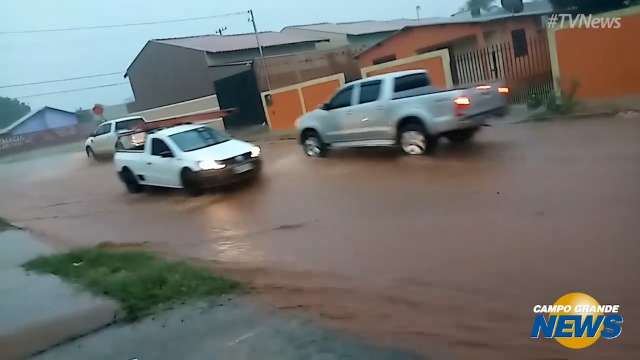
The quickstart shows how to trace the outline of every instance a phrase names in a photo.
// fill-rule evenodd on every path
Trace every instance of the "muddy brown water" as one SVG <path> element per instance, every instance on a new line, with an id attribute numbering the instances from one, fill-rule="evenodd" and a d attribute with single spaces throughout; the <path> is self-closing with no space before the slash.
<path id="1" fill-rule="evenodd" d="M 285 311 L 303 311 L 327 324 L 370 338 L 374 342 L 399 346 L 442 359 L 640 359 L 640 282 L 640 118 L 612 118 L 497 126 L 483 130 L 473 144 L 455 147 L 444 144 L 434 157 L 404 157 L 389 149 L 335 151 L 326 159 L 306 159 L 294 141 L 264 144 L 265 171 L 260 181 L 192 199 L 172 190 L 157 190 L 129 196 L 117 180 L 111 163 L 89 164 L 80 153 L 38 155 L 27 161 L 1 164 L 0 215 L 43 235 L 61 248 L 107 243 L 142 246 L 176 257 L 190 259 L 251 283 L 255 294 Z M 622 337 L 613 341 L 599 340 L 593 347 L 578 351 L 565 349 L 553 340 L 529 340 L 533 317 L 531 309 L 534 304 L 548 304 L 569 291 L 587 292 L 601 302 L 621 304 L 625 318 Z"/>

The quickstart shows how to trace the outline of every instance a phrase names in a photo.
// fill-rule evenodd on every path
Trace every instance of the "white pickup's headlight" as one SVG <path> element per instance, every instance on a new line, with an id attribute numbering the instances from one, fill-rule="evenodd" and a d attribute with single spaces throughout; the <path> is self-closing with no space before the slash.
<path id="1" fill-rule="evenodd" d="M 261 150 L 262 149 L 258 146 L 253 146 L 251 149 L 251 157 L 254 158 L 260 156 Z"/>
<path id="2" fill-rule="evenodd" d="M 213 170 L 222 169 L 226 167 L 226 165 L 217 161 L 213 160 L 204 160 L 198 162 L 198 167 L 202 170 Z"/>

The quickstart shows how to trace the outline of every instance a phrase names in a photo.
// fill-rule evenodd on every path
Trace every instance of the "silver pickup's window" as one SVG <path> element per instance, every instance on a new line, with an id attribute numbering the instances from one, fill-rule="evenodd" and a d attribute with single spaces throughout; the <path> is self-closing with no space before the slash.
<path id="1" fill-rule="evenodd" d="M 360 96 L 359 103 L 362 104 L 372 102 L 378 100 L 380 94 L 381 84 L 381 80 L 373 81 L 362 83 L 360 89 Z"/>
<path id="2" fill-rule="evenodd" d="M 230 140 L 228 136 L 205 126 L 190 130 L 189 130 L 172 135 L 170 137 L 173 141 L 182 151 L 187 152 L 196 150 L 211 146 Z"/>
<path id="3" fill-rule="evenodd" d="M 398 77 L 394 79 L 394 92 L 393 99 L 400 99 L 425 94 L 429 91 L 430 81 L 426 73 L 415 73 L 417 74 L 412 74 Z"/>
<path id="4" fill-rule="evenodd" d="M 396 93 L 423 87 L 429 86 L 430 84 L 429 80 L 425 73 L 418 73 L 414 74 L 402 76 L 395 79 L 394 91 Z"/>
<path id="5" fill-rule="evenodd" d="M 329 110 L 347 107 L 351 105 L 351 101 L 353 89 L 353 85 L 343 89 L 336 94 L 331 100 L 329 104 Z"/>

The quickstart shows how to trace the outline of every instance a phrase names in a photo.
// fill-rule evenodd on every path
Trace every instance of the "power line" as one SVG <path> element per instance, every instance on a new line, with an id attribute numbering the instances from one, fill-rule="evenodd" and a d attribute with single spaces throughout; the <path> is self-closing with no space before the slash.
<path id="1" fill-rule="evenodd" d="M 113 83 L 100 85 L 89 87 L 76 88 L 72 89 L 63 90 L 55 91 L 40 93 L 26 95 L 20 96 L 16 96 L 16 98 L 26 98 L 43 96 L 48 95 L 58 94 L 65 93 L 82 91 L 86 90 L 118 86 L 122 85 L 129 84 L 129 82 L 120 82 L 116 83 Z"/>
<path id="2" fill-rule="evenodd" d="M 114 72 L 110 73 L 106 73 L 89 75 L 59 79 L 40 81 L 24 83 L 18 83 L 6 85 L 0 85 L 0 89 L 3 88 L 8 88 L 25 86 L 32 85 L 52 83 L 68 81 L 93 78 L 109 76 L 116 75 L 121 75 L 123 72 Z"/>
<path id="3" fill-rule="evenodd" d="M 231 16 L 247 14 L 246 10 L 237 12 L 215 15 L 197 17 L 173 19 L 156 21 L 132 23 L 101 25 L 90 26 L 72 27 L 63 28 L 43 29 L 20 30 L 12 31 L 0 31 L 0 35 L 15 34 L 40 33 L 49 32 L 54 32 L 73 31 L 82 30 L 103 29 L 124 27 L 152 25 L 161 24 L 183 22 L 210 19 Z"/>

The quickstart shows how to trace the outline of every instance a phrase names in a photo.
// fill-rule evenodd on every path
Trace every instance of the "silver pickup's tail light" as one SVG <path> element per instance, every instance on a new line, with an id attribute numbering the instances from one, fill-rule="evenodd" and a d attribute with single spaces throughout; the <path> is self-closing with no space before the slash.
<path id="1" fill-rule="evenodd" d="M 466 110 L 470 107 L 471 103 L 470 98 L 466 96 L 459 96 L 461 97 L 456 97 L 454 100 L 454 108 L 455 116 L 460 117 L 464 116 Z"/>

